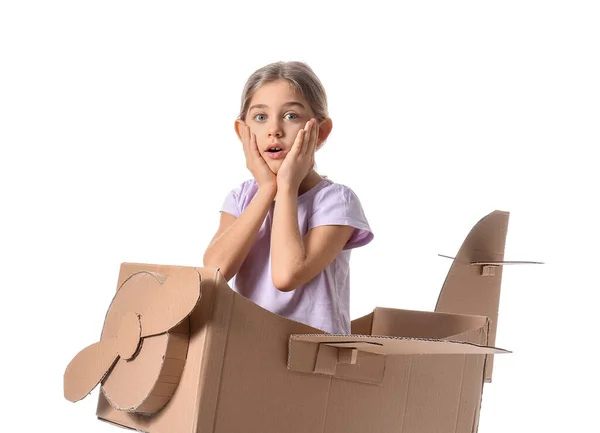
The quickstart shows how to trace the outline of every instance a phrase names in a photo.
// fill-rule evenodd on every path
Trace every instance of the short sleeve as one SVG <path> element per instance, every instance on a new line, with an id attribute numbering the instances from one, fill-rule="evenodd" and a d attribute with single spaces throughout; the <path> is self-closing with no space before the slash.
<path id="1" fill-rule="evenodd" d="M 221 212 L 226 212 L 238 218 L 240 217 L 242 213 L 252 200 L 252 199 L 258 190 L 257 182 L 251 179 L 244 182 L 236 188 L 230 191 L 225 198 L 221 207 Z"/>
<path id="2" fill-rule="evenodd" d="M 374 236 L 364 212 L 362 205 L 358 197 L 349 187 L 339 184 L 333 184 L 328 187 L 320 191 L 315 197 L 315 201 L 313 209 L 313 213 L 308 222 L 308 229 L 319 226 L 326 225 L 349 225 L 354 227 L 355 231 L 343 249 L 347 250 L 363 246 L 369 243 L 373 240 Z"/>
<path id="3" fill-rule="evenodd" d="M 241 214 L 239 205 L 240 199 L 239 201 L 241 191 L 241 187 L 231 190 L 227 195 L 224 200 L 221 208 L 221 212 L 225 212 L 239 218 Z"/>

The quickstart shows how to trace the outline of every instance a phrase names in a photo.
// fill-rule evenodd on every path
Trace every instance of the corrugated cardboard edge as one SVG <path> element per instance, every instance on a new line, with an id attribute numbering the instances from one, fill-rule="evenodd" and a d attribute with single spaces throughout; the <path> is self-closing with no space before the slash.
<path id="1" fill-rule="evenodd" d="M 489 318 L 485 316 L 457 313 L 436 312 L 417 310 L 395 309 L 380 307 L 375 307 L 373 314 L 373 320 L 369 332 L 354 332 L 355 334 L 389 336 L 425 338 L 442 339 L 447 339 L 453 335 L 461 335 L 466 332 L 484 327 L 487 331 L 489 324 Z M 486 335 L 486 341 L 463 340 L 478 343 L 488 344 Z"/>
<path id="2" fill-rule="evenodd" d="M 294 341 L 302 341 L 317 344 L 325 344 L 340 347 L 351 347 L 356 344 L 363 351 L 374 353 L 389 355 L 447 354 L 497 354 L 512 353 L 508 350 L 487 345 L 481 345 L 470 342 L 446 339 L 415 338 L 405 337 L 377 336 L 346 334 L 291 334 L 288 343 L 288 366 L 290 363 Z M 388 347 L 392 350 L 402 346 L 394 344 L 386 344 L 390 342 L 402 342 L 407 349 L 400 351 L 386 351 Z M 425 349 L 427 350 L 417 350 L 417 348 Z M 440 350 L 443 346 L 446 350 Z"/>
<path id="3" fill-rule="evenodd" d="M 288 343 L 288 351 L 287 368 L 292 371 L 333 376 L 339 379 L 350 380 L 373 384 L 381 384 L 384 376 L 385 368 L 385 361 L 387 356 L 403 356 L 437 354 L 452 354 L 473 355 L 511 353 L 506 350 L 493 347 L 480 345 L 470 342 L 445 339 L 410 338 L 400 337 L 373 336 L 338 334 L 291 334 Z M 359 362 L 353 367 L 354 371 L 338 374 L 337 366 L 342 363 L 341 351 L 353 349 L 358 350 L 358 356 L 363 356 L 363 365 Z M 364 356 L 371 357 L 364 360 Z"/>
<path id="4" fill-rule="evenodd" d="M 214 278 L 212 282 L 215 288 L 211 291 L 211 310 L 210 317 L 207 323 L 206 338 L 204 342 L 203 353 L 210 353 L 210 356 L 202 356 L 200 371 L 198 378 L 198 394 L 200 398 L 197 415 L 194 420 L 193 432 L 210 432 L 214 431 L 216 415 L 219 402 L 223 364 L 227 348 L 232 313 L 235 299 L 234 292 L 230 289 L 219 269 L 214 269 Z M 211 393 L 201 392 L 204 389 L 217 389 L 220 391 Z M 208 270 L 211 268 L 203 268 Z"/>

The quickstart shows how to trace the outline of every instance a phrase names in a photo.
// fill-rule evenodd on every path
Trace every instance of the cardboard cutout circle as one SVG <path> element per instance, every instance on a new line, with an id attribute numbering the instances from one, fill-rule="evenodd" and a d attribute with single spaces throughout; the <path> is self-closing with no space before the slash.
<path id="1" fill-rule="evenodd" d="M 141 341 L 141 325 L 139 317 L 136 313 L 128 312 L 122 317 L 117 338 L 117 350 L 121 359 L 130 360 L 137 354 Z"/>
<path id="2" fill-rule="evenodd" d="M 163 408 L 174 394 L 183 372 L 189 340 L 189 317 L 185 317 L 180 323 L 163 333 L 141 338 L 144 321 L 161 320 L 161 316 L 155 319 L 153 315 L 169 315 L 175 308 L 167 302 L 163 306 L 164 312 L 158 310 L 153 306 L 159 298 L 165 298 L 165 290 L 187 291 L 186 287 L 195 286 L 199 294 L 199 273 L 186 270 L 176 274 L 170 281 L 176 281 L 177 285 L 168 284 L 170 277 L 149 272 L 134 273 L 123 282 L 113 300 L 107 313 L 102 333 L 102 338 L 113 337 L 118 341 L 119 359 L 101 384 L 101 390 L 107 400 L 115 409 L 128 412 L 152 414 Z M 175 292 L 172 296 L 174 304 L 178 297 Z M 143 313 L 149 311 L 153 313 Z"/>

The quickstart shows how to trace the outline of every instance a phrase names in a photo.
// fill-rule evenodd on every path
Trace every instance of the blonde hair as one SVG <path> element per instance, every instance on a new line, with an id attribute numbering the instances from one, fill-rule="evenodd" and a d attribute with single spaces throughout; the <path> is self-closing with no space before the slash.
<path id="1" fill-rule="evenodd" d="M 264 66 L 254 72 L 248 79 L 243 89 L 241 101 L 241 106 L 238 118 L 244 121 L 248 110 L 250 101 L 258 89 L 265 84 L 281 79 L 287 80 L 295 91 L 299 91 L 308 102 L 316 118 L 319 122 L 329 117 L 326 92 L 320 80 L 311 68 L 305 63 L 297 61 L 292 61 L 286 62 L 278 61 Z"/>

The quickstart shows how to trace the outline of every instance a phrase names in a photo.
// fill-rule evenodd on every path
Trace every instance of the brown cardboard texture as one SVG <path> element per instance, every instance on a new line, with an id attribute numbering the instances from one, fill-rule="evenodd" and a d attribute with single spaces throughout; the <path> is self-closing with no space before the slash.
<path id="1" fill-rule="evenodd" d="M 116 293 L 107 313 L 100 340 L 81 351 L 66 368 L 64 379 L 65 398 L 76 402 L 100 384 L 97 418 L 124 427 L 152 433 L 300 433 L 477 432 L 483 384 L 491 375 L 491 356 L 507 352 L 493 346 L 508 213 L 496 211 L 479 221 L 467 237 L 451 267 L 434 312 L 379 308 L 353 321 L 351 335 L 333 335 L 272 313 L 233 291 L 216 268 L 122 263 Z M 493 266 L 495 272 L 481 272 L 487 266 Z"/>
<path id="2" fill-rule="evenodd" d="M 64 379 L 64 393 L 67 400 L 76 401 L 82 399 L 102 380 L 102 393 L 116 409 L 141 413 L 154 413 L 165 405 L 175 390 L 183 369 L 188 345 L 189 325 L 187 318 L 196 305 L 200 297 L 200 280 L 198 272 L 190 268 L 182 268 L 176 272 L 172 272 L 169 277 L 142 270 L 127 276 L 120 285 L 107 313 L 100 341 L 89 346 L 79 352 L 66 368 Z M 164 280 L 164 289 L 160 284 Z M 127 383 L 132 386 L 122 386 Z"/>

